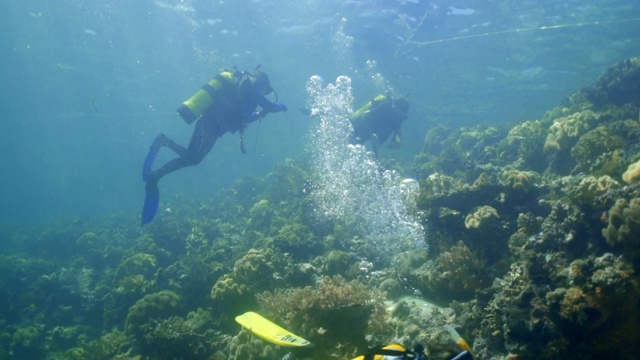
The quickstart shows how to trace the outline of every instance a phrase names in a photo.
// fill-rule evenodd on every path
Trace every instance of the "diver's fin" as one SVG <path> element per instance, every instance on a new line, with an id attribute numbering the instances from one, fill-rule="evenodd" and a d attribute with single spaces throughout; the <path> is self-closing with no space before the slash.
<path id="1" fill-rule="evenodd" d="M 474 360 L 474 359 L 470 352 L 466 350 L 463 351 L 451 359 L 452 360 Z"/>
<path id="2" fill-rule="evenodd" d="M 452 325 L 448 324 L 444 325 L 444 327 L 449 333 L 452 338 L 458 345 L 461 349 L 466 351 L 467 352 L 472 356 L 473 356 L 471 347 L 468 344 L 459 334 Z"/>
<path id="3" fill-rule="evenodd" d="M 158 186 L 157 181 L 148 181 L 145 188 L 145 198 L 142 215 L 141 226 L 143 226 L 148 223 L 152 221 L 157 211 L 159 203 L 159 190 Z"/>
<path id="4" fill-rule="evenodd" d="M 247 312 L 236 317 L 235 320 L 241 325 L 256 335 L 267 341 L 280 346 L 291 347 L 304 347 L 306 348 L 313 347 L 312 343 L 300 337 L 277 325 L 255 312 Z"/>
<path id="5" fill-rule="evenodd" d="M 148 180 L 148 176 L 151 171 L 154 161 L 161 147 L 164 143 L 166 138 L 164 134 L 159 134 L 154 140 L 151 145 L 148 153 L 145 159 L 143 166 L 142 177 L 145 182 Z"/>

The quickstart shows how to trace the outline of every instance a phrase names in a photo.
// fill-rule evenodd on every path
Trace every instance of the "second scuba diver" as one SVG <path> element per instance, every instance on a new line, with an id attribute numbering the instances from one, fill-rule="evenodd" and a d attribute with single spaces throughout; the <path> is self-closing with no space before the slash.
<path id="1" fill-rule="evenodd" d="M 401 140 L 401 123 L 407 119 L 409 108 L 409 104 L 405 96 L 397 97 L 387 93 L 383 93 L 378 95 L 351 115 L 350 120 L 352 127 L 352 132 L 349 137 L 349 142 L 353 144 L 364 144 L 370 141 L 376 156 L 378 153 L 378 148 L 387 140 L 391 138 L 390 148 L 396 148 L 400 146 Z M 300 107 L 297 109 L 308 116 L 313 116 L 310 109 Z"/>
<path id="2" fill-rule="evenodd" d="M 145 199 L 142 214 L 142 225 L 151 222 L 156 214 L 159 202 L 159 193 L 158 182 L 163 176 L 187 166 L 198 165 L 212 149 L 218 138 L 228 132 L 234 133 L 239 131 L 241 135 L 241 151 L 246 153 L 242 140 L 243 131 L 248 124 L 260 120 L 269 113 L 287 111 L 287 107 L 281 103 L 274 102 L 269 101 L 266 96 L 273 92 L 268 76 L 257 68 L 251 72 L 236 72 L 223 71 L 205 85 L 193 96 L 182 104 L 177 111 L 182 118 L 189 124 L 197 121 L 189 143 L 188 147 L 181 146 L 161 133 L 154 139 L 143 165 L 143 180 L 146 184 L 145 189 Z M 153 163 L 157 154 L 162 147 L 166 147 L 174 151 L 178 156 L 152 172 Z M 258 112 L 256 111 L 258 107 L 262 109 Z"/>
<path id="3" fill-rule="evenodd" d="M 352 143 L 363 144 L 370 140 L 375 153 L 377 154 L 379 146 L 383 144 L 387 139 L 391 138 L 390 147 L 399 147 L 401 140 L 401 124 L 408 117 L 409 104 L 405 97 L 394 97 L 389 94 L 380 94 L 352 114 L 350 119 L 353 129 L 350 141 Z"/>

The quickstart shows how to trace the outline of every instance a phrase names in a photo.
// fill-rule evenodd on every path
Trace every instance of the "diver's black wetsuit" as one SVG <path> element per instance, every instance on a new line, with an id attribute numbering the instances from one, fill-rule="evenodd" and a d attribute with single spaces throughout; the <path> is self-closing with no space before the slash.
<path id="1" fill-rule="evenodd" d="M 167 174 L 185 167 L 199 164 L 211 150 L 218 139 L 227 132 L 235 133 L 236 131 L 243 130 L 244 126 L 256 121 L 270 112 L 279 112 L 281 108 L 250 87 L 248 82 L 244 82 L 245 86 L 240 86 L 239 95 L 234 103 L 217 104 L 207 109 L 196 123 L 188 148 L 180 145 L 163 135 L 160 146 L 165 146 L 177 153 L 179 157 L 172 159 L 163 166 L 149 174 L 147 180 L 147 187 L 158 181 Z M 259 114 L 251 116 L 258 106 L 262 108 Z"/>
<path id="2" fill-rule="evenodd" d="M 409 105 L 405 98 L 398 98 L 394 99 L 389 96 L 384 96 L 380 101 L 380 95 L 352 115 L 351 120 L 353 131 L 350 141 L 353 143 L 363 144 L 370 140 L 376 153 L 379 146 L 388 139 L 393 136 L 393 142 L 399 145 L 401 134 L 401 124 L 407 117 Z"/>
<path id="3" fill-rule="evenodd" d="M 257 121 L 271 112 L 287 111 L 285 104 L 273 103 L 264 96 L 272 91 L 265 74 L 261 73 L 258 77 L 250 75 L 238 83 L 224 89 L 224 93 L 219 93 L 220 97 L 215 96 L 218 101 L 206 108 L 195 124 L 195 128 L 187 148 L 176 143 L 163 134 L 159 134 L 152 144 L 143 166 L 143 179 L 146 183 L 145 190 L 145 200 L 142 216 L 142 226 L 154 218 L 159 202 L 159 196 L 158 181 L 166 175 L 182 168 L 199 164 L 211 150 L 218 139 L 227 132 L 243 131 L 249 123 Z M 178 157 L 171 160 L 155 171 L 150 171 L 156 155 L 162 146 L 169 148 L 178 154 Z M 257 78 L 262 78 L 262 83 L 252 81 Z M 255 112 L 258 107 L 262 108 L 259 114 Z"/>

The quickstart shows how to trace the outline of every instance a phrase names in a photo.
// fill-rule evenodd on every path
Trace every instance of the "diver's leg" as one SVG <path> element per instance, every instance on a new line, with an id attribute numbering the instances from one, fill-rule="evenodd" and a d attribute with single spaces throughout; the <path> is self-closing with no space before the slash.
<path id="1" fill-rule="evenodd" d="M 212 149 L 220 135 L 216 130 L 207 125 L 207 123 L 200 120 L 197 124 L 187 149 L 174 143 L 176 150 L 172 147 L 180 156 L 169 161 L 165 165 L 149 174 L 148 181 L 158 181 L 167 174 L 175 171 L 187 166 L 191 166 L 199 164 L 210 151 Z M 179 152 L 176 148 L 182 148 Z"/>
<path id="2" fill-rule="evenodd" d="M 147 182 L 147 178 L 151 170 L 154 161 L 159 151 L 163 144 L 165 138 L 165 134 L 159 134 L 153 141 L 149 149 L 149 151 L 144 161 L 143 166 L 142 175 L 143 181 Z"/>
<path id="3" fill-rule="evenodd" d="M 187 148 L 174 142 L 173 140 L 165 136 L 163 146 L 167 147 L 173 151 L 181 157 L 186 156 L 187 152 Z"/>
<path id="4" fill-rule="evenodd" d="M 176 143 L 165 135 L 161 133 L 154 139 L 151 145 L 148 153 L 143 165 L 143 181 L 147 181 L 149 173 L 150 173 L 153 166 L 153 163 L 159 151 L 163 146 L 167 147 L 175 152 L 182 157 L 186 156 L 187 152 L 186 148 Z"/>
<path id="5" fill-rule="evenodd" d="M 201 119 L 197 124 L 189 144 L 189 148 L 185 149 L 174 143 L 173 146 L 182 148 L 179 152 L 172 147 L 165 145 L 179 153 L 180 156 L 168 162 L 158 170 L 148 173 L 146 178 L 145 195 L 145 199 L 142 216 L 142 225 L 151 222 L 156 214 L 159 203 L 159 194 L 158 181 L 167 174 L 187 166 L 195 165 L 201 162 L 210 151 L 221 134 Z"/>

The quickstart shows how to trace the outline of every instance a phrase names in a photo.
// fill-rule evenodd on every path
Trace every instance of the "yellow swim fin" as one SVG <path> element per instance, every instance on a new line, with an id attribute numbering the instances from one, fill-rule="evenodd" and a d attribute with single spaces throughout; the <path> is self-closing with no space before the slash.
<path id="1" fill-rule="evenodd" d="M 241 315 L 240 315 L 235 318 L 236 322 L 256 335 L 267 341 L 280 346 L 291 347 L 313 347 L 312 343 L 298 336 L 279 326 L 255 312 L 247 312 Z"/>
<path id="2" fill-rule="evenodd" d="M 468 344 L 450 324 L 446 324 L 447 325 L 444 325 L 445 329 L 448 331 L 453 340 L 457 343 L 460 348 L 467 351 L 472 355 L 472 350 L 470 346 Z"/>

